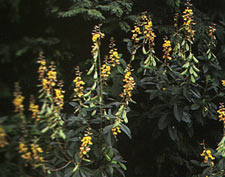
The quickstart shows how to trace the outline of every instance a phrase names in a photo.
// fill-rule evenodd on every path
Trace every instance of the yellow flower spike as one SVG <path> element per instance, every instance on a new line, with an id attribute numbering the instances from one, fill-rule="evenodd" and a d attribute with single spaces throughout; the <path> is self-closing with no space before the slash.
<path id="1" fill-rule="evenodd" d="M 14 112 L 19 113 L 21 115 L 23 115 L 24 107 L 23 102 L 25 98 L 24 97 L 23 95 L 22 97 L 22 91 L 21 93 L 19 83 L 15 83 L 15 90 L 13 94 L 14 96 L 13 103 L 15 108 Z"/>
<path id="2" fill-rule="evenodd" d="M 212 154 L 211 150 L 210 149 L 206 149 L 204 142 L 203 140 L 203 143 L 200 144 L 203 145 L 203 149 L 204 149 L 202 153 L 200 154 L 203 158 L 204 156 L 204 161 L 202 162 L 207 163 L 208 163 L 209 160 L 210 163 L 212 167 L 214 164 L 213 160 L 215 160 L 215 158 Z"/>
<path id="3" fill-rule="evenodd" d="M 105 34 L 101 32 L 100 27 L 102 26 L 100 25 L 96 25 L 94 28 L 92 35 L 92 42 L 97 43 L 97 41 L 101 39 L 102 38 L 104 38 Z"/>
<path id="4" fill-rule="evenodd" d="M 172 51 L 170 39 L 169 41 L 167 35 L 164 39 L 163 50 L 164 53 L 163 58 L 167 64 L 167 60 L 172 60 L 172 58 L 170 54 L 171 50 Z"/>
<path id="5" fill-rule="evenodd" d="M 8 143 L 6 139 L 6 135 L 5 131 L 1 126 L 0 129 L 0 148 L 1 148 L 5 147 Z"/>
<path id="6" fill-rule="evenodd" d="M 32 94 L 31 96 L 29 106 L 29 111 L 33 112 L 32 113 L 32 118 L 36 120 L 37 121 L 41 120 L 40 119 L 39 108 L 39 106 L 35 104 L 34 96 Z"/>
<path id="7" fill-rule="evenodd" d="M 85 132 L 84 136 L 81 140 L 82 144 L 81 142 L 80 151 L 80 157 L 83 161 L 84 159 L 89 157 L 88 152 L 90 152 L 91 148 L 89 147 L 93 144 L 92 140 L 92 136 L 91 138 L 92 133 L 91 132 L 90 133 L 91 129 L 89 126 Z"/>
<path id="8" fill-rule="evenodd" d="M 113 38 L 111 38 L 111 41 L 109 45 L 110 51 L 109 50 L 109 55 L 107 63 L 111 66 L 114 67 L 118 64 L 119 66 L 120 62 L 120 57 L 117 50 L 115 42 Z"/>
<path id="9" fill-rule="evenodd" d="M 110 64 L 108 60 L 108 57 L 106 57 L 104 63 L 101 68 L 101 76 L 104 81 L 106 81 L 111 73 L 111 68 Z"/>
<path id="10" fill-rule="evenodd" d="M 85 84 L 86 83 L 82 80 L 81 75 L 82 74 L 79 70 L 79 69 L 78 65 L 75 69 L 76 70 L 75 72 L 76 76 L 74 80 L 73 81 L 75 85 L 74 88 L 74 93 L 75 93 L 74 97 L 75 99 L 79 99 L 84 95 L 83 90 L 84 92 L 84 87 L 83 87 Z"/>
<path id="11" fill-rule="evenodd" d="M 225 110 L 224 103 L 220 103 L 220 106 L 218 111 L 217 111 L 219 114 L 219 121 L 223 121 L 225 125 Z"/>
<path id="12" fill-rule="evenodd" d="M 194 20 L 193 19 L 193 10 L 191 8 L 192 4 L 189 2 L 186 3 L 186 8 L 183 12 L 183 16 L 182 14 L 183 19 L 184 23 L 183 21 L 183 26 L 186 31 L 187 35 L 186 33 L 186 38 L 190 40 L 194 40 L 194 36 L 195 32 L 193 28 L 193 27 L 195 24 Z"/>
<path id="13" fill-rule="evenodd" d="M 64 95 L 65 91 L 62 89 L 63 85 L 63 81 L 59 81 L 57 85 L 59 87 L 55 89 L 54 88 L 55 94 L 54 101 L 56 105 L 57 105 L 59 109 L 63 109 L 64 103 Z"/>
<path id="14" fill-rule="evenodd" d="M 133 77 L 131 75 L 131 67 L 129 64 L 126 69 L 124 79 L 122 80 L 126 83 L 123 85 L 123 89 L 124 87 L 122 94 L 121 92 L 120 97 L 122 97 L 126 102 L 131 101 L 132 92 L 136 84 Z"/>

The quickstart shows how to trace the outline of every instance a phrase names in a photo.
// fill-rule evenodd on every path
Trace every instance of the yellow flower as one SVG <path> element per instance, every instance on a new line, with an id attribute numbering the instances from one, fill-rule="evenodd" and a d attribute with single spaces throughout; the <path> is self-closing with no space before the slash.
<path id="1" fill-rule="evenodd" d="M 163 58 L 165 61 L 166 63 L 167 61 L 166 62 L 167 59 L 170 60 L 173 58 L 170 56 L 171 49 L 172 51 L 171 44 L 170 40 L 168 40 L 167 35 L 164 40 L 163 48 L 163 52 L 164 52 Z"/>
<path id="2" fill-rule="evenodd" d="M 90 132 L 91 128 L 89 126 L 85 132 L 84 136 L 81 140 L 82 144 L 81 142 L 80 151 L 80 158 L 82 159 L 86 158 L 83 156 L 89 157 L 88 152 L 91 150 L 90 147 L 93 143 L 92 142 L 92 136 L 91 138 L 92 133 Z"/>
<path id="3" fill-rule="evenodd" d="M 5 131 L 1 126 L 0 129 L 0 146 L 1 148 L 6 146 L 8 143 L 6 140 L 6 136 Z"/>
<path id="4" fill-rule="evenodd" d="M 193 27 L 195 24 L 195 23 L 193 19 L 193 10 L 191 9 L 191 5 L 188 1 L 186 4 L 186 6 L 187 6 L 185 10 L 183 12 L 183 22 L 184 20 L 183 24 L 184 28 L 186 31 L 187 32 L 186 37 L 187 39 L 192 40 L 194 37 L 195 30 L 194 32 Z"/>
<path id="5" fill-rule="evenodd" d="M 225 80 L 222 80 L 222 85 L 225 86 Z"/>
<path id="6" fill-rule="evenodd" d="M 131 75 L 131 70 L 130 65 L 128 65 L 126 70 L 125 75 L 123 81 L 126 83 L 123 85 L 123 89 L 124 88 L 122 93 L 119 95 L 124 99 L 126 100 L 124 101 L 131 101 L 132 92 L 136 84 L 133 77 Z"/>
<path id="7" fill-rule="evenodd" d="M 109 46 L 111 48 L 109 52 L 109 57 L 107 63 L 114 67 L 117 65 L 115 64 L 120 64 L 120 57 L 117 50 L 116 45 L 114 40 L 111 40 L 111 42 Z"/>
<path id="8" fill-rule="evenodd" d="M 73 81 L 75 84 L 74 91 L 75 93 L 74 98 L 80 98 L 82 97 L 84 93 L 83 94 L 84 88 L 85 83 L 81 78 L 81 72 L 79 71 L 79 67 L 77 67 L 76 70 L 76 76 L 74 80 Z"/>
<path id="9" fill-rule="evenodd" d="M 139 42 L 141 37 L 145 39 L 143 39 L 144 42 L 149 44 L 150 47 L 153 47 L 155 45 L 154 40 L 154 39 L 156 36 L 153 30 L 152 25 L 152 21 L 150 17 L 147 17 L 145 13 L 143 13 L 141 17 L 140 23 L 139 21 L 136 25 L 135 25 L 133 30 L 130 31 L 133 33 L 132 38 L 137 44 Z"/>
<path id="10" fill-rule="evenodd" d="M 15 90 L 13 94 L 14 96 L 13 105 L 14 103 L 15 108 L 14 112 L 16 112 L 20 114 L 21 115 L 23 115 L 24 107 L 23 103 L 24 99 L 24 95 L 23 97 L 22 94 L 20 91 L 19 83 L 15 83 Z"/>
<path id="11" fill-rule="evenodd" d="M 212 162 L 212 160 L 216 159 L 214 158 L 216 157 L 212 156 L 212 154 L 211 150 L 207 149 L 206 150 L 204 145 L 204 149 L 202 153 L 201 152 L 201 156 L 204 156 L 204 163 L 207 163 L 210 159 L 210 162 Z M 210 163 L 213 164 L 214 164 L 214 163 Z"/>

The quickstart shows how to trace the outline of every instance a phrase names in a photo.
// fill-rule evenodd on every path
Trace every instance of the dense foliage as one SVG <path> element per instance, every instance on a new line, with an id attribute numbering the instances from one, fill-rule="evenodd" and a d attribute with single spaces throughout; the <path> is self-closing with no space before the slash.
<path id="1" fill-rule="evenodd" d="M 106 0 L 71 0 L 66 2 L 58 0 L 41 0 L 31 3 L 27 0 L 23 1 L 17 0 L 9 1 L 1 0 L 1 7 L 3 28 L 1 30 L 1 82 L 0 93 L 2 110 L 0 121 L 0 151 L 1 157 L 0 176 L 123 176 L 145 177 L 150 176 L 223 176 L 225 168 L 224 152 L 225 154 L 224 119 L 225 112 L 223 107 L 225 78 L 224 69 L 225 19 L 223 1 L 199 1 L 191 3 L 178 0 L 161 0 L 145 1 L 118 0 L 114 1 Z M 13 86 L 18 80 L 20 84 L 16 83 L 13 92 Z"/>

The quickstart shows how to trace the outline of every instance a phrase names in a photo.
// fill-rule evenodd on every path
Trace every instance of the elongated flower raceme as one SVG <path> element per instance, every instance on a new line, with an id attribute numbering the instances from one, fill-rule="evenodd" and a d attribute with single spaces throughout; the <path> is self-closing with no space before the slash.
<path id="1" fill-rule="evenodd" d="M 154 39 L 156 36 L 152 27 L 152 21 L 150 17 L 146 15 L 146 12 L 144 12 L 141 17 L 141 19 L 139 23 L 138 21 L 134 27 L 134 28 L 131 32 L 133 33 L 132 38 L 137 43 L 139 42 L 142 37 L 143 39 L 143 43 L 148 43 L 148 44 L 150 48 L 154 46 L 155 45 L 154 40 Z"/>
<path id="2" fill-rule="evenodd" d="M 32 118 L 36 120 L 37 121 L 41 120 L 40 119 L 39 109 L 39 105 L 36 105 L 35 102 L 33 94 L 30 99 L 29 110 L 30 111 L 32 112 Z"/>
<path id="3" fill-rule="evenodd" d="M 109 60 L 109 65 L 110 63 L 112 67 L 114 67 L 118 64 L 119 66 L 120 62 L 120 57 L 117 50 L 115 42 L 112 38 L 111 41 L 109 45 L 110 50 L 109 53 L 109 58 L 108 56 Z"/>
<path id="4" fill-rule="evenodd" d="M 211 40 L 216 40 L 215 31 L 216 31 L 215 24 L 211 24 L 213 25 L 209 26 L 209 36 L 213 39 Z"/>
<path id="5" fill-rule="evenodd" d="M 183 13 L 182 18 L 183 16 L 183 26 L 185 30 L 186 34 L 186 39 L 193 41 L 194 39 L 195 30 L 193 29 L 195 24 L 196 24 L 193 19 L 193 11 L 191 7 L 192 7 L 192 4 L 189 2 L 186 3 L 186 8 Z"/>
<path id="6" fill-rule="evenodd" d="M 42 152 L 43 154 L 43 151 L 41 147 L 36 143 L 31 143 L 33 144 L 28 145 L 22 141 L 20 141 L 19 146 L 19 153 L 21 154 L 21 158 L 25 159 L 26 164 L 25 164 L 27 167 L 28 163 L 32 164 L 35 168 L 42 165 L 43 162 L 45 162 L 44 158 L 41 155 Z"/>
<path id="7" fill-rule="evenodd" d="M 13 92 L 14 98 L 13 103 L 15 108 L 14 112 L 19 113 L 21 115 L 25 114 L 23 113 L 24 111 L 24 107 L 23 102 L 25 98 L 24 97 L 23 95 L 22 97 L 22 91 L 21 93 L 19 83 L 15 83 L 15 89 L 14 94 Z"/>
<path id="8" fill-rule="evenodd" d="M 203 145 L 203 152 L 201 154 L 202 157 L 204 157 L 204 163 L 206 163 L 210 162 L 210 165 L 213 166 L 214 166 L 214 164 L 213 160 L 215 160 L 215 158 L 212 154 L 211 150 L 206 148 L 205 145 L 204 141 L 200 144 Z"/>
<path id="9" fill-rule="evenodd" d="M 88 158 L 89 158 L 88 152 L 92 149 L 89 147 L 93 144 L 92 141 L 92 135 L 91 137 L 92 133 L 91 132 L 90 133 L 91 129 L 89 126 L 85 132 L 84 136 L 81 140 L 80 153 L 80 157 L 81 159 Z"/>
<path id="10" fill-rule="evenodd" d="M 163 51 L 164 53 L 163 58 L 165 61 L 166 63 L 167 61 L 168 60 L 172 60 L 170 53 L 172 51 L 171 44 L 170 40 L 168 40 L 168 37 L 166 37 L 164 38 Z"/>
<path id="11" fill-rule="evenodd" d="M 128 65 L 125 71 L 125 75 L 123 80 L 124 84 L 123 87 L 123 91 L 120 95 L 126 102 L 131 101 L 132 93 L 133 90 L 136 84 L 133 77 L 131 75 L 131 67 L 132 66 Z"/>
<path id="12" fill-rule="evenodd" d="M 39 77 L 39 79 L 41 83 L 42 88 L 42 92 L 45 92 L 47 94 L 54 94 L 49 92 L 53 91 L 52 90 L 56 85 L 58 81 L 57 78 L 56 66 L 55 66 L 54 62 L 51 62 L 49 68 L 46 64 L 46 60 L 45 60 L 42 52 L 41 52 L 37 61 L 40 65 L 38 69 Z"/>
<path id="13" fill-rule="evenodd" d="M 2 129 L 4 128 L 0 126 L 0 148 L 1 148 L 5 147 L 8 143 L 6 139 L 6 134 L 4 129 Z"/>
<path id="14" fill-rule="evenodd" d="M 121 133 L 120 125 L 120 121 L 119 124 L 118 123 L 119 120 L 115 119 L 114 125 L 116 125 L 118 126 L 114 126 L 116 127 L 112 128 L 112 132 L 115 138 L 117 138 L 115 137 L 119 134 L 117 133 Z"/>
<path id="15" fill-rule="evenodd" d="M 74 97 L 75 99 L 79 99 L 84 95 L 83 90 L 84 92 L 84 88 L 85 82 L 82 80 L 81 75 L 82 73 L 80 72 L 79 67 L 76 67 L 75 72 L 76 76 L 74 80 L 73 79 L 74 85 Z"/>
<path id="16" fill-rule="evenodd" d="M 219 115 L 219 121 L 223 121 L 223 122 L 225 126 L 225 111 L 224 104 L 221 104 L 218 111 L 217 111 Z"/>
<path id="17" fill-rule="evenodd" d="M 94 28 L 93 32 L 92 33 L 92 40 L 93 44 L 92 46 L 92 50 L 91 52 L 95 60 L 98 58 L 96 58 L 100 44 L 100 39 L 103 38 L 104 38 L 105 34 L 101 32 L 100 27 L 102 26 L 100 25 L 96 25 Z"/>
<path id="18" fill-rule="evenodd" d="M 111 73 L 111 65 L 108 60 L 108 57 L 106 57 L 104 63 L 101 67 L 101 76 L 104 81 L 106 81 Z"/>
<path id="19" fill-rule="evenodd" d="M 61 88 L 63 88 L 63 81 L 59 81 L 57 84 L 57 87 L 59 87 L 54 89 L 55 93 L 54 101 L 56 105 L 57 105 L 59 109 L 63 109 L 64 103 L 64 95 L 65 91 Z"/>

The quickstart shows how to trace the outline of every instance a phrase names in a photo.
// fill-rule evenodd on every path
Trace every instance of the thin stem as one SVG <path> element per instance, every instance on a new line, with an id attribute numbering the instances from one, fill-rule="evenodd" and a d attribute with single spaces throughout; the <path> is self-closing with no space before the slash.
<path id="1" fill-rule="evenodd" d="M 98 61 L 99 77 L 99 81 L 98 79 L 99 85 L 99 95 L 100 93 L 99 98 L 100 114 L 101 120 L 100 124 L 101 128 L 100 131 L 102 131 L 102 125 L 103 109 L 103 85 L 102 81 L 101 68 L 101 64 L 100 49 L 100 43 L 99 41 L 98 56 Z"/>

